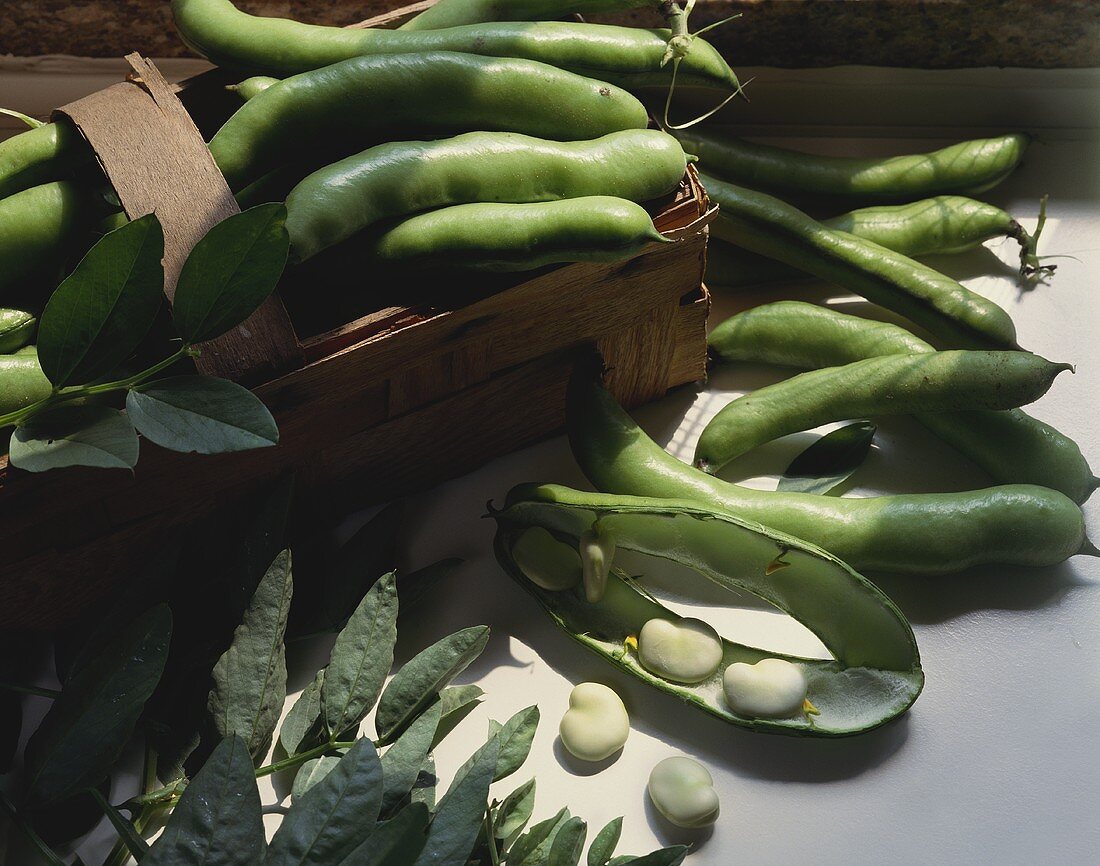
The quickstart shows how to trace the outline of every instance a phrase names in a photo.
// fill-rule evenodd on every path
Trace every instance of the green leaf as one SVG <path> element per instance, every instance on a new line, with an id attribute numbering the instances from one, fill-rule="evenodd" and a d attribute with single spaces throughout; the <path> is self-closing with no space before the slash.
<path id="1" fill-rule="evenodd" d="M 851 476 L 863 462 L 870 450 L 877 426 L 865 420 L 832 431 L 818 439 L 793 460 L 779 481 L 777 489 L 781 491 L 817 494 L 827 494 Z"/>
<path id="2" fill-rule="evenodd" d="M 422 651 L 401 668 L 383 691 L 376 715 L 376 726 L 379 737 L 384 742 L 392 742 L 429 703 L 434 700 L 437 694 L 480 655 L 487 643 L 489 636 L 489 626 L 475 626 L 454 633 Z"/>
<path id="3" fill-rule="evenodd" d="M 61 407 L 36 416 L 13 432 L 9 448 L 9 458 L 12 465 L 29 472 L 42 472 L 52 469 L 76 466 L 132 469 L 138 460 L 139 442 L 131 422 L 123 413 L 105 406 L 85 405 Z"/>
<path id="4" fill-rule="evenodd" d="M 28 802 L 35 807 L 53 803 L 98 784 L 111 770 L 129 739 L 145 704 L 159 681 L 168 655 L 172 623 L 171 612 L 161 604 L 137 618 L 95 659 L 67 684 L 28 743 L 25 750 L 25 773 L 28 785 Z"/>
<path id="5" fill-rule="evenodd" d="M 152 326 L 163 299 L 164 279 L 161 261 L 164 251 L 163 231 L 155 215 L 149 214 L 105 235 L 90 251 L 52 295 L 41 316 L 37 346 L 39 359 L 44 373 L 56 387 L 90 382 L 111 372 L 135 350 Z"/>
<path id="6" fill-rule="evenodd" d="M 292 796 L 295 801 L 299 800 L 304 794 L 327 776 L 339 763 L 342 758 L 332 755 L 326 755 L 306 762 L 300 768 L 295 776 L 292 788 Z"/>
<path id="7" fill-rule="evenodd" d="M 441 742 L 457 725 L 477 707 L 484 692 L 481 688 L 473 684 L 446 687 L 439 694 L 441 706 L 441 719 L 436 731 L 432 746 L 433 748 Z"/>
<path id="8" fill-rule="evenodd" d="M 411 802 L 417 802 L 425 804 L 430 810 L 435 808 L 436 802 L 436 790 L 438 782 L 433 754 L 429 753 L 418 773 L 416 780 L 410 793 Z"/>
<path id="9" fill-rule="evenodd" d="M 6 815 L 13 826 L 18 829 L 33 847 L 43 863 L 47 866 L 66 866 L 65 862 L 41 839 L 30 825 L 16 809 L 9 799 L 0 790 L 0 815 Z"/>
<path id="10" fill-rule="evenodd" d="M 369 740 L 364 738 L 357 741 L 333 770 L 292 806 L 272 840 L 264 866 L 331 866 L 346 857 L 371 835 L 379 813 L 382 795 L 382 769 L 377 753 Z"/>
<path id="11" fill-rule="evenodd" d="M 630 855 L 617 857 L 611 860 L 609 866 L 678 866 L 686 857 L 690 850 L 688 846 L 680 845 L 676 845 L 659 849 L 646 855 L 634 856 Z"/>
<path id="12" fill-rule="evenodd" d="M 540 718 L 540 713 L 537 705 L 533 705 L 516 713 L 496 732 L 490 731 L 499 741 L 499 758 L 493 781 L 498 781 L 516 772 L 525 761 L 530 751 Z"/>
<path id="13" fill-rule="evenodd" d="M 248 504 L 256 510 L 249 516 L 240 544 L 234 552 L 232 574 L 234 582 L 233 591 L 233 609 L 239 613 L 245 609 L 267 569 L 279 552 L 288 546 L 285 541 L 294 488 L 294 474 L 285 473 L 258 493 Z"/>
<path id="14" fill-rule="evenodd" d="M 498 758 L 499 743 L 494 739 L 481 749 L 470 763 L 461 770 L 439 803 L 429 830 L 426 844 L 415 862 L 415 866 L 452 866 L 464 863 L 474 846 L 483 822 L 489 789 Z"/>
<path id="15" fill-rule="evenodd" d="M 550 866 L 577 866 L 583 850 L 587 829 L 586 823 L 578 817 L 573 817 L 563 824 L 554 836 L 546 863 Z"/>
<path id="16" fill-rule="evenodd" d="M 282 203 L 261 205 L 230 217 L 213 227 L 191 252 L 180 274 L 173 303 L 173 318 L 178 332 L 186 343 L 193 344 L 217 337 L 245 321 L 275 289 L 283 272 L 289 251 L 289 237 L 285 227 L 286 209 Z"/>
<path id="17" fill-rule="evenodd" d="M 284 636 L 292 595 L 291 551 L 287 550 L 278 555 L 261 581 L 241 624 L 235 631 L 231 645 L 220 658 L 213 670 L 213 687 L 208 698 L 208 707 L 215 729 L 222 738 L 241 736 L 253 758 L 259 758 L 267 751 L 285 701 L 287 676 Z"/>
<path id="18" fill-rule="evenodd" d="M 320 721 L 322 708 L 321 703 L 321 693 L 325 670 L 321 669 L 295 702 L 281 725 L 279 736 L 279 742 L 288 756 L 296 754 L 318 745 L 322 742 Z"/>
<path id="19" fill-rule="evenodd" d="M 233 737 L 220 743 L 184 791 L 161 834 L 143 861 L 143 866 L 256 866 L 261 861 L 265 843 L 260 800 L 251 757 L 243 740 Z"/>
<path id="20" fill-rule="evenodd" d="M 130 389 L 126 399 L 126 408 L 132 422 L 141 434 L 162 447 L 176 452 L 210 454 L 236 452 L 275 445 L 280 440 L 276 422 L 262 401 L 246 388 L 224 379 L 198 375 L 182 375 L 158 380 Z"/>
<path id="21" fill-rule="evenodd" d="M 137 831 L 132 823 L 123 816 L 107 799 L 98 789 L 92 788 L 91 794 L 135 860 L 141 863 L 150 849 L 148 844 Z"/>
<path id="22" fill-rule="evenodd" d="M 425 844 L 430 814 L 426 804 L 415 802 L 406 806 L 391 819 L 378 824 L 373 834 L 350 855 L 341 862 L 340 866 L 411 866 Z"/>
<path id="23" fill-rule="evenodd" d="M 507 861 L 509 866 L 539 866 L 548 854 L 554 835 L 570 818 L 569 810 L 563 807 L 556 815 L 535 824 L 525 833 L 518 838 L 509 851 Z"/>
<path id="24" fill-rule="evenodd" d="M 62 847 L 88 834 L 102 821 L 104 814 L 97 801 L 97 795 L 109 796 L 111 787 L 111 778 L 106 776 L 95 788 L 80 792 L 56 803 L 50 804 L 49 808 L 34 811 L 29 816 L 31 825 L 44 842 L 55 848 Z"/>
<path id="25" fill-rule="evenodd" d="M 617 817 L 607 824 L 597 835 L 590 846 L 587 857 L 587 866 L 606 866 L 612 856 L 621 836 L 623 817 Z"/>
<path id="26" fill-rule="evenodd" d="M 534 806 L 536 789 L 536 780 L 532 778 L 509 794 L 498 808 L 495 823 L 495 837 L 508 849 L 520 834 L 532 815 Z"/>
<path id="27" fill-rule="evenodd" d="M 383 769 L 384 787 L 381 814 L 390 814 L 409 794 L 413 787 L 433 745 L 434 735 L 441 716 L 441 704 L 436 702 L 417 718 L 399 738 L 380 756 Z"/>
<path id="28" fill-rule="evenodd" d="M 358 724 L 375 705 L 393 662 L 397 631 L 398 600 L 395 575 L 391 572 L 379 579 L 363 598 L 336 639 L 323 683 L 322 702 L 325 725 L 328 731 L 337 735 Z"/>

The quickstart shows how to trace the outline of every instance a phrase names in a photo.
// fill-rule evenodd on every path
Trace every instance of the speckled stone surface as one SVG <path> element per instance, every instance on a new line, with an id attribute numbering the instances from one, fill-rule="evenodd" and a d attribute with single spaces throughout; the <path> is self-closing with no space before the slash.
<path id="1" fill-rule="evenodd" d="M 738 66 L 814 67 L 847 64 L 934 68 L 1005 66 L 1048 68 L 1069 67 L 1100 67 L 1100 3 L 1095 0 L 700 0 L 694 19 L 698 27 L 740 11 L 744 15 L 707 36 Z M 155 57 L 184 56 L 187 52 L 173 32 L 168 0 L 0 0 L 0 52 L 17 55 L 66 54 L 81 56 L 116 56 L 136 49 Z M 240 7 L 250 12 L 335 25 L 358 21 L 403 4 L 390 0 L 239 0 Z M 627 13 L 606 20 L 635 23 L 654 23 L 649 13 Z"/>

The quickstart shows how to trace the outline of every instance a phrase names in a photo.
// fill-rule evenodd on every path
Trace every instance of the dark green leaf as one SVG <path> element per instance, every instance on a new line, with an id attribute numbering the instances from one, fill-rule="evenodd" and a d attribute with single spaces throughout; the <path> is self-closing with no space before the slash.
<path id="1" fill-rule="evenodd" d="M 314 679 L 301 694 L 288 713 L 280 728 L 279 741 L 288 756 L 296 754 L 320 744 L 322 727 L 320 723 L 321 711 L 321 691 L 325 672 L 324 668 L 317 673 Z"/>
<path id="2" fill-rule="evenodd" d="M 95 785 L 108 774 L 128 740 L 147 700 L 154 690 L 163 670 L 168 653 L 172 623 L 171 613 L 165 605 L 152 609 L 134 621 L 93 661 L 68 683 L 28 743 L 25 752 L 29 802 L 37 806 L 55 802 Z"/>
<path id="3" fill-rule="evenodd" d="M 418 605 L 426 595 L 433 591 L 440 582 L 450 576 L 464 562 L 461 558 L 444 558 L 415 571 L 399 576 L 398 583 L 398 591 L 403 616 Z"/>
<path id="4" fill-rule="evenodd" d="M 499 760 L 494 776 L 494 781 L 498 781 L 516 772 L 525 761 L 530 751 L 541 714 L 536 704 L 518 712 L 495 732 L 489 732 L 499 740 Z"/>
<path id="5" fill-rule="evenodd" d="M 4 774 L 10 771 L 14 757 L 18 747 L 22 730 L 22 704 L 21 697 L 17 694 L 3 691 L 0 695 L 0 774 Z"/>
<path id="6" fill-rule="evenodd" d="M 573 817 L 563 824 L 554 836 L 546 863 L 550 866 L 577 866 L 583 850 L 587 829 L 586 823 L 578 817 Z"/>
<path id="7" fill-rule="evenodd" d="M 286 544 L 286 531 L 294 489 L 294 474 L 288 473 L 278 478 L 253 499 L 255 511 L 249 517 L 243 533 L 242 542 L 235 553 L 233 565 L 234 590 L 237 597 L 232 602 L 237 613 L 244 610 L 269 566 Z"/>
<path id="8" fill-rule="evenodd" d="M 30 813 L 28 817 L 31 824 L 43 841 L 54 847 L 62 846 L 86 835 L 102 821 L 103 813 L 91 788 L 67 798 L 46 808 Z M 100 794 L 108 797 L 111 787 L 111 778 L 103 778 L 97 787 Z"/>
<path id="9" fill-rule="evenodd" d="M 131 422 L 123 413 L 105 406 L 86 405 L 61 407 L 35 417 L 12 433 L 8 455 L 12 465 L 29 472 L 38 472 L 73 466 L 132 469 L 138 460 L 139 442 Z"/>
<path id="10" fill-rule="evenodd" d="M 834 430 L 818 439 L 793 460 L 780 480 L 777 489 L 781 491 L 820 494 L 828 493 L 850 477 L 863 462 L 870 450 L 876 430 L 875 425 L 862 421 Z"/>
<path id="11" fill-rule="evenodd" d="M 306 762 L 299 769 L 295 776 L 292 788 L 292 796 L 295 801 L 299 800 L 304 794 L 327 776 L 340 763 L 340 757 L 332 755 L 326 755 Z"/>
<path id="12" fill-rule="evenodd" d="M 384 782 L 384 789 L 381 814 L 389 814 L 409 795 L 432 746 L 436 728 L 440 719 L 441 704 L 437 702 L 420 715 L 381 757 Z"/>
<path id="13" fill-rule="evenodd" d="M 536 782 L 534 777 L 508 795 L 497 810 L 495 824 L 495 835 L 505 848 L 509 848 L 520 834 L 532 815 L 535 800 Z"/>
<path id="14" fill-rule="evenodd" d="M 173 318 L 178 332 L 185 342 L 193 344 L 217 337 L 245 321 L 274 290 L 283 272 L 289 249 L 289 237 L 285 228 L 286 210 L 282 203 L 261 205 L 226 219 L 214 227 L 192 250 L 180 274 L 173 303 Z"/>
<path id="15" fill-rule="evenodd" d="M 213 687 L 209 695 L 208 708 L 216 731 L 223 739 L 235 735 L 242 738 L 254 758 L 260 758 L 268 749 L 285 701 L 287 677 L 284 636 L 292 595 L 292 571 L 290 550 L 278 554 L 261 581 L 228 650 L 220 658 L 213 671 Z"/>
<path id="16" fill-rule="evenodd" d="M 389 742 L 396 738 L 423 709 L 434 700 L 439 692 L 478 657 L 486 646 L 489 636 L 489 627 L 475 626 L 454 633 L 419 653 L 398 671 L 382 694 L 376 715 L 376 726 L 381 741 Z"/>
<path id="17" fill-rule="evenodd" d="M 334 769 L 292 806 L 270 844 L 265 866 L 331 866 L 346 857 L 371 835 L 379 813 L 382 795 L 382 769 L 377 753 L 369 740 L 364 738 L 357 741 Z"/>
<path id="18" fill-rule="evenodd" d="M 391 819 L 377 825 L 373 834 L 341 862 L 340 866 L 412 866 L 424 846 L 430 813 L 425 804 L 417 802 L 406 806 Z"/>
<path id="19" fill-rule="evenodd" d="M 634 856 L 625 856 L 617 857 L 610 861 L 610 866 L 678 866 L 686 857 L 690 850 L 687 846 L 675 845 L 659 849 L 646 855 Z"/>
<path id="20" fill-rule="evenodd" d="M 590 847 L 587 857 L 587 866 L 605 866 L 614 854 L 614 850 L 618 843 L 621 836 L 623 817 L 617 817 L 607 824 L 597 835 Z"/>
<path id="21" fill-rule="evenodd" d="M 416 861 L 416 866 L 451 866 L 464 863 L 473 848 L 483 822 L 489 789 L 498 758 L 498 742 L 493 740 L 480 750 L 473 761 L 463 768 L 440 801 L 429 829 L 427 842 Z"/>
<path id="22" fill-rule="evenodd" d="M 42 840 L 5 795 L 0 790 L 0 815 L 6 815 L 11 822 L 24 836 L 35 849 L 45 866 L 65 866 L 65 862 Z"/>
<path id="23" fill-rule="evenodd" d="M 150 849 L 148 844 L 137 831 L 132 823 L 123 816 L 98 789 L 92 788 L 91 793 L 102 812 L 107 818 L 135 860 L 141 863 Z"/>
<path id="24" fill-rule="evenodd" d="M 322 700 L 324 720 L 328 731 L 336 735 L 359 724 L 376 702 L 392 665 L 397 634 L 398 600 L 395 575 L 391 572 L 379 579 L 363 598 L 336 639 L 323 683 Z"/>
<path id="25" fill-rule="evenodd" d="M 275 445 L 280 439 L 276 423 L 264 404 L 248 389 L 229 381 L 210 376 L 182 375 L 158 380 L 129 390 L 126 400 L 126 408 L 132 422 L 142 435 L 164 448 L 185 453 L 215 454 L 247 450 Z"/>
<path id="26" fill-rule="evenodd" d="M 435 808 L 438 779 L 436 775 L 434 757 L 429 753 L 418 773 L 417 778 L 410 793 L 410 801 L 424 804 L 431 810 Z"/>
<path id="27" fill-rule="evenodd" d="M 539 866 L 548 854 L 554 835 L 570 818 L 569 810 L 563 807 L 556 815 L 535 824 L 527 832 L 520 836 L 512 846 L 508 855 L 508 866 Z"/>
<path id="28" fill-rule="evenodd" d="M 473 684 L 447 687 L 439 693 L 442 713 L 433 742 L 433 748 L 441 742 L 457 725 L 477 707 L 484 693 L 481 688 Z"/>
<path id="29" fill-rule="evenodd" d="M 186 789 L 167 822 L 165 829 L 143 861 L 143 866 L 256 866 L 261 862 L 265 843 L 260 800 L 255 780 L 253 763 L 243 740 L 234 737 L 220 743 Z"/>
<path id="30" fill-rule="evenodd" d="M 332 566 L 327 569 L 308 610 L 300 623 L 295 623 L 295 634 L 310 634 L 335 631 L 342 627 L 359 604 L 374 581 L 381 575 L 394 570 L 397 544 L 403 519 L 403 505 L 399 502 L 384 507 L 356 532 L 339 550 Z"/>
<path id="31" fill-rule="evenodd" d="M 56 387 L 88 383 L 111 372 L 134 351 L 152 326 L 163 299 L 164 281 L 162 264 L 164 241 L 161 226 L 155 215 L 149 214 L 105 235 L 90 251 L 52 295 L 44 310 L 40 321 L 37 348 L 43 372 Z"/>

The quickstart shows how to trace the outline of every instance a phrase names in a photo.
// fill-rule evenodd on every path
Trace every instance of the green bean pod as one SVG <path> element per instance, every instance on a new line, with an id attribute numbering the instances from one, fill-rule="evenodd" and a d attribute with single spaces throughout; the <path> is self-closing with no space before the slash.
<path id="1" fill-rule="evenodd" d="M 4 415 L 24 408 L 49 396 L 52 391 L 52 385 L 43 372 L 36 352 L 33 347 L 25 347 L 12 354 L 0 355 L 0 415 Z"/>
<path id="2" fill-rule="evenodd" d="M 670 84 L 671 70 L 664 62 L 670 32 L 617 26 L 554 22 L 509 22 L 480 24 L 417 32 L 380 29 L 355 29 L 310 25 L 286 19 L 250 16 L 237 9 L 230 0 L 172 0 L 172 13 L 184 43 L 219 66 L 278 76 L 297 74 L 363 55 L 419 54 L 446 51 L 538 61 L 625 87 Z M 681 84 L 717 88 L 731 92 L 740 88 L 736 76 L 712 45 L 696 38 L 677 72 Z M 444 106 L 463 90 L 455 86 L 437 89 L 435 105 Z"/>
<path id="3" fill-rule="evenodd" d="M 268 76 L 252 76 L 236 84 L 229 85 L 225 88 L 234 93 L 245 102 L 249 101 L 281 80 L 277 78 Z"/>
<path id="4" fill-rule="evenodd" d="M 1022 265 L 1026 268 L 1038 268 L 1036 241 L 1010 214 L 991 204 L 960 196 L 940 196 L 903 205 L 877 206 L 855 210 L 821 221 L 829 228 L 849 233 L 910 257 L 964 252 L 995 238 L 1008 237 L 1019 242 Z M 707 279 L 709 284 L 730 286 L 752 284 L 781 279 L 798 278 L 799 272 L 777 261 L 744 251 L 737 252 L 728 242 L 723 242 L 716 254 L 708 257 Z M 716 238 L 730 237 L 731 229 L 726 227 L 720 215 L 711 231 Z"/>
<path id="5" fill-rule="evenodd" d="M 408 218 L 381 234 L 371 247 L 374 257 L 381 261 L 424 269 L 458 268 L 499 272 L 523 271 L 564 262 L 614 262 L 632 258 L 654 243 L 671 243 L 656 230 L 648 213 L 636 203 L 609 196 L 590 196 L 573 199 L 527 204 L 471 203 L 444 208 Z"/>
<path id="6" fill-rule="evenodd" d="M 480 57 L 468 54 L 437 52 L 389 57 L 359 57 L 279 81 L 248 101 L 228 120 L 209 143 L 213 158 L 235 191 L 284 164 L 307 162 L 320 151 L 340 157 L 362 150 L 364 142 L 400 133 L 401 139 L 471 131 L 511 131 L 554 140 L 586 140 L 624 129 L 644 129 L 649 123 L 645 108 L 637 99 L 619 88 L 530 60 Z"/>
<path id="7" fill-rule="evenodd" d="M 835 367 L 882 355 L 935 352 L 932 346 L 897 325 L 872 321 L 803 302 L 783 301 L 757 307 L 731 317 L 714 328 L 707 340 L 713 355 L 724 361 L 743 361 L 801 368 Z M 1015 408 L 1005 411 L 965 411 L 915 415 L 917 421 L 1001 483 L 1035 484 L 1055 489 L 1077 502 L 1084 502 L 1099 483 L 1077 443 L 1054 428 Z"/>
<path id="8" fill-rule="evenodd" d="M 1002 308 L 935 270 L 879 245 L 827 227 L 792 206 L 770 196 L 706 177 L 702 179 L 712 200 L 718 203 L 731 240 L 741 246 L 848 288 L 872 302 L 903 315 L 943 340 L 951 348 L 1018 349 L 1012 318 Z"/>
<path id="9" fill-rule="evenodd" d="M 856 569 L 933 575 L 952 573 L 979 564 L 1050 566 L 1091 548 L 1085 538 L 1081 508 L 1059 492 L 1032 485 L 1007 485 L 965 493 L 896 495 L 864 498 L 848 498 L 754 490 L 714 478 L 675 459 L 649 438 L 599 383 L 594 371 L 581 365 L 574 375 L 569 388 L 567 426 L 574 457 L 589 480 L 602 492 L 688 500 L 720 509 L 824 547 Z"/>
<path id="10" fill-rule="evenodd" d="M 498 527 L 494 550 L 504 570 L 538 601 L 570 637 L 631 675 L 724 721 L 761 732 L 803 736 L 833 737 L 849 735 L 876 728 L 903 713 L 918 696 L 925 682 L 912 629 L 895 605 L 872 583 L 825 550 L 734 515 L 696 503 L 585 493 L 554 485 L 521 485 L 510 493 L 504 508 L 492 514 Z M 552 591 L 531 580 L 512 554 L 517 539 L 534 526 L 550 532 L 555 543 L 576 555 L 579 537 L 597 524 L 601 534 L 613 537 L 616 548 L 653 557 L 653 570 L 661 570 L 664 560 L 681 564 L 724 589 L 750 592 L 800 621 L 816 634 L 835 659 L 821 660 L 787 656 L 724 640 L 722 662 L 717 672 L 701 682 L 689 685 L 662 679 L 643 667 L 628 643 L 648 620 L 681 618 L 613 572 L 601 601 L 590 603 L 577 587 Z M 749 718 L 735 713 L 723 698 L 722 671 L 735 661 L 753 664 L 765 657 L 781 657 L 801 668 L 809 683 L 808 698 L 820 714 L 776 719 Z"/>
<path id="11" fill-rule="evenodd" d="M 59 181 L 36 186 L 0 200 L 0 302 L 9 303 L 25 295 L 18 290 L 25 282 L 47 277 L 60 270 L 67 255 L 73 252 L 98 218 L 106 212 L 106 206 L 101 196 L 92 190 L 68 181 Z"/>
<path id="12" fill-rule="evenodd" d="M 33 314 L 22 310 L 0 308 L 0 355 L 13 353 L 28 345 L 33 338 L 37 321 Z"/>
<path id="13" fill-rule="evenodd" d="M 658 130 L 626 130 L 583 142 L 554 142 L 512 133 L 470 133 L 441 141 L 385 143 L 316 171 L 295 187 L 287 197 L 288 223 L 293 258 L 302 261 L 382 220 L 445 206 L 475 202 L 528 203 L 601 195 L 642 202 L 668 194 L 678 186 L 686 168 L 686 158 L 676 139 Z"/>
<path id="14" fill-rule="evenodd" d="M 722 408 L 707 424 L 699 437 L 693 465 L 712 475 L 740 455 L 783 436 L 840 420 L 890 415 L 977 410 L 999 410 L 1015 408 L 1037 400 L 1049 389 L 1057 375 L 1072 365 L 1053 363 L 1031 353 L 958 350 L 907 355 L 886 355 L 807 372 L 739 397 Z"/>
<path id="15" fill-rule="evenodd" d="M 67 178 L 77 170 L 93 161 L 92 151 L 82 137 L 67 122 L 46 124 L 0 141 L 0 200 L 36 186 Z"/>
<path id="16" fill-rule="evenodd" d="M 471 24 L 507 21 L 533 21 L 556 20 L 573 15 L 605 14 L 628 9 L 650 7 L 656 9 L 661 7 L 663 0 L 517 0 L 441 0 L 396 28 L 402 30 L 427 30 L 442 29 Z"/>
<path id="17" fill-rule="evenodd" d="M 934 195 L 949 194 L 973 195 L 989 189 L 1001 182 L 1020 163 L 1030 140 L 1025 134 L 1011 134 L 985 139 L 961 142 L 930 153 L 880 158 L 819 156 L 752 142 L 696 128 L 676 133 L 687 151 L 696 154 L 709 173 L 731 182 L 774 193 L 843 196 L 882 202 L 903 202 Z"/>

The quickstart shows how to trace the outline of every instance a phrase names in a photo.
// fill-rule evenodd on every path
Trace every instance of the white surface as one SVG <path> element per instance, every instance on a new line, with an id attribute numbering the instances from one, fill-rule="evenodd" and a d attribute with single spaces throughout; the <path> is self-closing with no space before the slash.
<path id="1" fill-rule="evenodd" d="M 1100 560 L 1080 558 L 1046 570 L 987 569 L 938 579 L 882 577 L 880 583 L 914 622 L 928 682 L 911 713 L 885 729 L 843 741 L 798 740 L 747 733 L 705 716 L 605 665 L 556 630 L 528 596 L 505 577 L 490 554 L 493 525 L 481 517 L 487 499 L 501 499 L 512 484 L 533 479 L 584 485 L 562 438 L 514 454 L 411 500 L 409 512 L 415 524 L 407 558 L 413 568 L 446 556 L 462 556 L 467 562 L 402 631 L 399 652 L 402 659 L 451 630 L 481 622 L 493 626 L 488 651 L 459 681 L 481 684 L 487 699 L 437 750 L 443 779 L 484 739 L 488 717 L 500 719 L 536 701 L 544 714 L 530 760 L 516 776 L 500 784 L 498 797 L 534 774 L 538 780 L 536 820 L 565 805 L 589 821 L 590 839 L 608 819 L 626 816 L 621 851 L 639 853 L 677 840 L 695 842 L 691 866 L 784 863 L 1079 863 L 1100 861 L 1100 825 L 1094 813 L 1100 797 L 1100 590 Z M 1064 136 L 1048 130 L 1018 174 L 988 196 L 1032 224 L 1039 195 L 1051 193 L 1051 216 L 1042 250 L 1066 255 L 1052 284 L 1021 295 L 1006 266 L 998 277 L 978 276 L 995 262 L 980 253 L 937 263 L 1013 312 L 1022 344 L 1044 356 L 1077 363 L 1077 376 L 1062 376 L 1034 412 L 1076 438 L 1095 467 L 1100 467 L 1100 438 L 1095 423 L 1100 387 L 1100 191 L 1097 143 L 1075 132 Z M 851 496 L 890 491 L 957 490 L 989 484 L 977 470 L 911 424 L 882 423 L 877 444 Z M 632 715 L 633 730 L 621 757 L 595 772 L 570 758 L 556 742 L 556 729 L 573 683 L 597 678 L 619 690 Z M 637 414 L 645 428 L 680 458 L 689 458 L 702 423 L 732 396 L 778 378 L 777 371 L 739 367 L 717 370 L 705 390 L 681 389 Z M 691 754 L 712 770 L 723 813 L 712 832 L 679 831 L 662 821 L 645 799 L 645 782 L 655 762 L 674 754 Z M 791 651 L 821 652 L 815 639 L 779 615 L 752 609 L 724 610 L 708 591 L 700 613 L 728 635 Z M 762 476 L 781 469 L 806 437 L 793 438 L 730 468 L 731 472 Z M 936 145 L 925 140 L 823 140 L 814 145 L 840 152 L 897 152 Z M 738 307 L 779 297 L 828 296 L 828 291 L 789 286 L 734 300 Z M 302 689 L 328 650 L 315 645 L 313 663 L 292 659 L 291 686 Z M 1091 536 L 1100 537 L 1098 505 L 1085 506 Z M 1005 262 L 1013 262 L 1014 244 L 990 244 Z M 735 304 L 719 297 L 712 318 L 719 322 Z M 85 863 L 99 862 L 103 846 L 82 847 Z M 284 795 L 263 783 L 265 804 Z M 116 802 L 131 793 L 122 780 L 113 791 Z M 32 699 L 27 713 L 39 717 L 45 702 Z"/>

